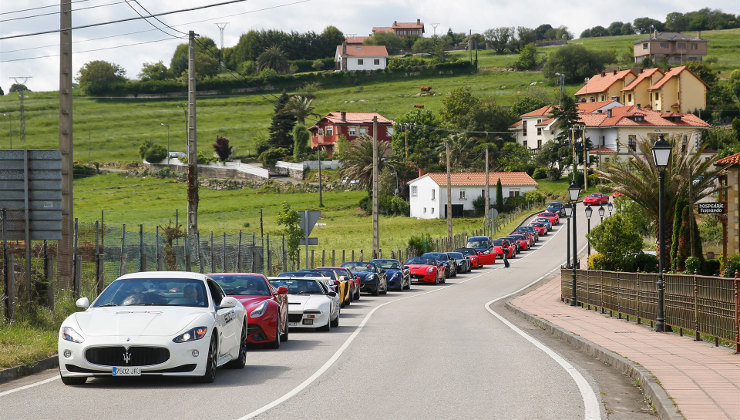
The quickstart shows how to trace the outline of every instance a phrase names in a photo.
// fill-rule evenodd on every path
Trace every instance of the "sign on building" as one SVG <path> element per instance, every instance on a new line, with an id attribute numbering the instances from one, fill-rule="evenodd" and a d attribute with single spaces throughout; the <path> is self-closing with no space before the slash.
<path id="1" fill-rule="evenodd" d="M 724 202 L 713 202 L 709 203 L 698 203 L 698 214 L 722 214 L 726 213 L 726 208 Z"/>

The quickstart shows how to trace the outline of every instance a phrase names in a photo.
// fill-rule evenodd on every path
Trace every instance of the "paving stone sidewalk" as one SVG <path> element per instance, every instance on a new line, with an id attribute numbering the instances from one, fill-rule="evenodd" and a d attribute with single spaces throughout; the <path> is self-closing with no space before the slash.
<path id="1" fill-rule="evenodd" d="M 558 276 L 538 288 L 511 301 L 512 305 L 589 342 L 594 343 L 640 365 L 651 373 L 675 403 L 680 413 L 688 419 L 740 419 L 740 354 L 734 354 L 734 350 L 726 347 L 714 347 L 714 343 L 693 341 L 693 337 L 684 336 L 674 333 L 656 333 L 647 325 L 641 325 L 580 307 L 572 307 L 560 301 L 560 277 Z"/>

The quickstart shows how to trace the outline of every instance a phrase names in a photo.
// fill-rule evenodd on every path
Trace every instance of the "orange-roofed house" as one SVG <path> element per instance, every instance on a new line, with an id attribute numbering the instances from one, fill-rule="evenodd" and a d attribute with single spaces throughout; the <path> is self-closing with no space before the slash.
<path id="1" fill-rule="evenodd" d="M 386 68 L 388 61 L 388 53 L 385 46 L 380 45 L 349 44 L 345 42 L 341 45 L 337 46 L 335 58 L 336 69 L 345 71 L 372 70 L 381 70 Z"/>
<path id="2" fill-rule="evenodd" d="M 415 217 L 421 219 L 442 219 L 447 217 L 447 178 L 446 173 L 428 173 L 409 182 L 410 204 L 410 217 Z M 452 217 L 462 217 L 465 211 L 470 211 L 474 210 L 473 202 L 484 194 L 486 181 L 484 172 L 460 172 L 451 174 Z M 493 205 L 496 199 L 496 184 L 500 178 L 503 188 L 503 194 L 505 198 L 519 196 L 537 187 L 538 183 L 525 172 L 489 172 L 489 196 Z"/>
<path id="3" fill-rule="evenodd" d="M 390 32 L 400 37 L 422 37 L 425 32 L 425 27 L 423 22 L 419 19 L 415 22 L 400 22 L 394 21 L 392 27 L 372 27 L 373 34 L 381 32 Z"/>
<path id="4" fill-rule="evenodd" d="M 373 136 L 373 117 L 377 117 L 378 125 L 378 141 L 391 141 L 393 132 L 394 121 L 388 119 L 377 113 L 339 112 L 330 112 L 320 119 L 316 124 L 309 128 L 311 135 L 311 148 L 320 147 L 331 155 L 334 151 L 336 143 L 342 135 L 350 141 L 364 135 Z"/>
<path id="5" fill-rule="evenodd" d="M 708 41 L 701 38 L 701 33 L 699 32 L 696 37 L 688 35 L 672 32 L 659 32 L 655 31 L 647 38 L 633 42 L 634 48 L 634 59 L 635 63 L 641 63 L 644 59 L 649 59 L 654 63 L 658 61 L 665 60 L 670 64 L 681 64 L 687 61 L 701 61 L 708 51 Z"/>
<path id="6" fill-rule="evenodd" d="M 590 78 L 583 87 L 574 94 L 579 102 L 593 102 L 611 100 L 619 101 L 622 98 L 621 91 L 634 80 L 637 76 L 633 71 L 628 69 L 619 71 L 603 72 Z"/>
<path id="7" fill-rule="evenodd" d="M 635 79 L 622 89 L 622 104 L 629 106 L 635 105 L 641 107 L 649 106 L 651 103 L 649 87 L 655 84 L 663 77 L 664 73 L 660 68 L 654 68 L 650 69 L 642 69 Z"/>
<path id="8" fill-rule="evenodd" d="M 689 69 L 685 66 L 679 66 L 668 70 L 663 77 L 648 88 L 650 99 L 650 104 L 653 110 L 657 111 L 686 113 L 698 110 L 702 110 L 706 108 L 706 91 L 711 87 Z"/>
<path id="9" fill-rule="evenodd" d="M 720 177 L 720 181 L 722 186 L 726 187 L 727 231 L 727 251 L 726 255 L 730 255 L 740 253 L 740 153 L 738 153 L 718 160 L 715 165 L 727 168 Z M 720 197 L 724 198 L 721 193 Z"/>

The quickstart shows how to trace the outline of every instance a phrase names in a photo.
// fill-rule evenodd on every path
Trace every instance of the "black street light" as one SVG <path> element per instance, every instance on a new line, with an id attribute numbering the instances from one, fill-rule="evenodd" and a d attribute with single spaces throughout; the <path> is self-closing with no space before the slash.
<path id="1" fill-rule="evenodd" d="M 659 270 L 657 283 L 658 295 L 658 304 L 655 329 L 658 332 L 670 331 L 670 327 L 665 326 L 664 303 L 664 284 L 663 273 L 665 265 L 665 250 L 664 213 L 665 209 L 664 196 L 664 176 L 665 170 L 669 163 L 672 151 L 672 147 L 669 142 L 665 140 L 661 133 L 658 140 L 653 145 L 652 149 L 655 165 L 659 172 Z"/>
<path id="2" fill-rule="evenodd" d="M 614 207 L 612 203 L 611 202 L 607 204 L 607 205 L 609 212 L 609 216 L 611 216 L 613 211 L 613 207 Z"/>
<path id="3" fill-rule="evenodd" d="M 605 209 L 602 204 L 598 210 L 599 215 L 601 219 L 602 224 L 603 222 L 603 221 L 605 213 Z"/>
<path id="4" fill-rule="evenodd" d="M 170 128 L 169 124 L 163 122 L 159 124 L 162 126 L 166 126 L 167 128 L 167 165 L 169 165 L 170 161 Z"/>
<path id="5" fill-rule="evenodd" d="M 566 249 L 566 265 L 565 263 L 566 268 L 570 268 L 570 248 L 571 250 L 570 243 L 570 220 L 573 210 L 573 209 L 569 203 L 564 205 L 564 209 L 565 217 L 567 221 L 566 236 L 567 240 Z"/>
<path id="6" fill-rule="evenodd" d="M 590 205 L 585 208 L 585 214 L 587 218 L 587 231 L 589 235 L 590 233 L 590 219 L 592 215 L 593 210 Z M 590 239 L 587 235 L 587 245 L 588 243 L 587 250 L 588 248 L 587 255 L 590 257 L 591 248 L 590 243 Z"/>
<path id="7" fill-rule="evenodd" d="M 580 186 L 573 180 L 568 189 L 569 197 L 573 207 L 572 216 L 573 214 L 573 229 L 572 252 L 573 256 L 572 279 L 572 298 L 570 306 L 577 306 L 577 294 L 576 289 L 577 285 L 576 274 L 577 264 L 578 266 L 577 257 L 577 228 L 576 217 L 577 213 L 576 209 L 580 191 Z"/>

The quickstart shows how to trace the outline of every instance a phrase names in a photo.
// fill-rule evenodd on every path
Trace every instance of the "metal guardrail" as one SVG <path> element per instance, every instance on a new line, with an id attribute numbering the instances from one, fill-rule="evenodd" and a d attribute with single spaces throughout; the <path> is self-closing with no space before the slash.
<path id="1" fill-rule="evenodd" d="M 701 335 L 713 337 L 717 346 L 720 339 L 735 343 L 736 352 L 740 352 L 740 300 L 738 296 L 738 279 L 736 274 L 735 278 L 674 274 L 664 274 L 665 288 L 664 306 L 666 323 L 683 335 L 684 330 L 693 331 L 697 340 L 701 340 Z M 622 318 L 634 317 L 637 323 L 654 323 L 657 310 L 658 293 L 656 285 L 657 281 L 657 273 L 638 273 L 592 270 L 576 270 L 576 283 L 577 301 L 582 306 Z M 572 295 L 572 269 L 561 269 L 561 300 L 569 302 Z"/>

